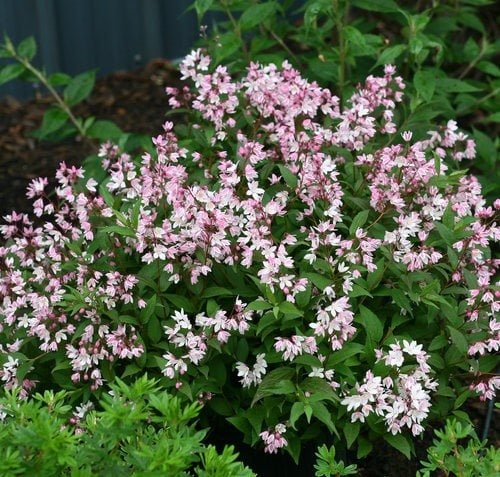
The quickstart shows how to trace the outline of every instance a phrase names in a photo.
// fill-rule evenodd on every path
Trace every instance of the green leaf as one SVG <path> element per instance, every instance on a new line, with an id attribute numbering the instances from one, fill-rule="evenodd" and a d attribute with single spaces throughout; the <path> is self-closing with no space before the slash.
<path id="1" fill-rule="evenodd" d="M 493 170 L 496 166 L 497 161 L 498 157 L 498 153 L 495 144 L 491 138 L 482 132 L 474 128 L 473 129 L 473 136 L 476 142 L 476 146 L 478 155 L 481 160 L 486 164 L 488 168 Z"/>
<path id="2" fill-rule="evenodd" d="M 407 49 L 407 45 L 395 45 L 388 48 L 383 49 L 376 63 L 372 69 L 378 66 L 388 64 L 392 64 L 396 58 L 400 56 Z"/>
<path id="3" fill-rule="evenodd" d="M 156 308 L 157 298 L 157 294 L 153 294 L 147 301 L 147 305 L 141 310 L 140 311 L 140 319 L 141 323 L 146 324 L 154 313 Z M 153 281 L 153 289 L 156 289 L 156 285 Z M 144 279 L 144 277 L 140 277 L 140 279 Z"/>
<path id="4" fill-rule="evenodd" d="M 311 273 L 305 273 L 304 276 L 310 280 L 314 286 L 315 286 L 320 290 L 322 291 L 327 287 L 332 285 L 332 280 L 321 275 L 317 273 Z"/>
<path id="5" fill-rule="evenodd" d="M 348 449 L 350 449 L 352 445 L 357 438 L 359 434 L 360 428 L 360 423 L 361 422 L 357 421 L 353 423 L 346 423 L 343 427 L 343 431 L 346 438 L 347 446 Z"/>
<path id="6" fill-rule="evenodd" d="M 445 241 L 446 245 L 451 245 L 456 241 L 455 236 L 452 230 L 451 230 L 442 223 L 436 221 L 434 224 L 439 234 L 443 239 Z"/>
<path id="7" fill-rule="evenodd" d="M 230 31 L 220 35 L 219 40 L 220 47 L 216 48 L 215 57 L 216 63 L 219 64 L 224 60 L 240 50 L 241 52 L 242 44 L 242 40 L 234 31 Z"/>
<path id="8" fill-rule="evenodd" d="M 232 296 L 236 294 L 234 291 L 226 288 L 215 286 L 211 287 L 208 287 L 203 293 L 202 298 L 218 297 L 227 296 Z"/>
<path id="9" fill-rule="evenodd" d="M 489 116 L 488 115 L 488 120 L 492 122 L 500 122 L 500 111 L 494 113 Z"/>
<path id="10" fill-rule="evenodd" d="M 399 8 L 396 2 L 392 0 L 351 0 L 350 4 L 358 8 L 369 11 L 386 13 L 397 12 Z"/>
<path id="11" fill-rule="evenodd" d="M 177 307 L 184 310 L 187 313 L 196 313 L 196 308 L 192 300 L 191 300 L 185 296 L 181 295 L 171 294 L 165 294 L 164 296 L 166 299 Z"/>
<path id="12" fill-rule="evenodd" d="M 350 342 L 346 342 L 340 350 L 334 351 L 328 360 L 326 364 L 328 369 L 334 368 L 335 366 L 344 362 L 351 357 L 364 352 L 364 347 L 360 343 Z"/>
<path id="13" fill-rule="evenodd" d="M 324 400 L 331 401 L 332 403 L 336 403 L 340 400 L 332 388 L 324 379 L 317 377 L 309 377 L 300 382 L 300 388 L 304 393 L 308 392 L 311 396 L 311 401 L 315 401 L 319 400 L 326 401 Z"/>
<path id="14" fill-rule="evenodd" d="M 112 226 L 106 226 L 99 230 L 108 234 L 112 234 L 112 233 L 123 236 L 131 237 L 135 237 L 136 235 L 134 231 L 130 228 L 129 227 L 114 225 L 110 225 Z"/>
<path id="15" fill-rule="evenodd" d="M 278 164 L 278 167 L 285 182 L 290 188 L 294 189 L 297 187 L 298 181 L 297 176 L 291 172 L 288 168 L 281 164 Z"/>
<path id="16" fill-rule="evenodd" d="M 64 86 L 68 84 L 71 80 L 71 76 L 68 75 L 64 73 L 57 73 L 57 72 L 48 76 L 48 82 L 53 86 Z"/>
<path id="17" fill-rule="evenodd" d="M 262 300 L 255 300 L 247 305 L 246 310 L 250 310 L 263 311 L 271 309 L 273 306 L 267 302 L 266 302 Z"/>
<path id="18" fill-rule="evenodd" d="M 376 264 L 377 269 L 368 274 L 366 280 L 368 288 L 370 291 L 375 289 L 378 286 L 384 275 L 385 269 L 385 259 L 381 258 Z"/>
<path id="19" fill-rule="evenodd" d="M 372 344 L 378 343 L 381 339 L 383 335 L 383 326 L 379 318 L 370 310 L 361 304 L 359 308 L 360 313 L 359 317 L 354 320 L 358 322 L 365 328 L 368 338 Z"/>
<path id="20" fill-rule="evenodd" d="M 364 210 L 356 214 L 350 226 L 349 230 L 349 234 L 351 235 L 355 235 L 355 232 L 365 224 L 368 218 L 369 212 L 369 210 Z"/>
<path id="21" fill-rule="evenodd" d="M 302 402 L 295 402 L 292 406 L 290 413 L 290 424 L 292 428 L 295 428 L 295 422 L 299 419 L 302 414 L 304 414 L 304 403 Z"/>
<path id="22" fill-rule="evenodd" d="M 294 304 L 287 301 L 286 301 L 279 304 L 279 309 L 286 317 L 290 318 L 294 318 L 303 316 L 304 313 L 297 308 Z"/>
<path id="23" fill-rule="evenodd" d="M 218 415 L 226 417 L 232 416 L 235 412 L 225 398 L 218 396 L 213 397 L 208 403 L 209 407 L 217 413 Z"/>
<path id="24" fill-rule="evenodd" d="M 25 70 L 24 66 L 20 64 L 16 63 L 12 63 L 5 66 L 0 69 L 0 85 L 1 85 L 16 78 L 22 74 Z"/>
<path id="25" fill-rule="evenodd" d="M 202 18 L 208 10 L 212 7 L 213 1 L 214 0 L 195 0 L 194 5 L 194 7 L 197 13 L 199 20 L 203 19 Z"/>
<path id="26" fill-rule="evenodd" d="M 355 284 L 353 286 L 353 290 L 348 295 L 352 298 L 363 296 L 367 296 L 372 297 L 372 295 L 364 288 L 359 285 Z"/>
<path id="27" fill-rule="evenodd" d="M 292 381 L 290 380 L 295 373 L 295 369 L 288 367 L 281 367 L 283 368 L 278 368 L 268 373 L 263 379 L 256 391 L 251 405 L 252 407 L 261 399 L 267 396 L 274 395 L 291 394 L 295 392 L 296 388 Z"/>
<path id="28" fill-rule="evenodd" d="M 146 327 L 147 333 L 149 337 L 153 343 L 158 343 L 164 335 L 161 324 L 156 315 L 152 315 L 149 320 Z"/>
<path id="29" fill-rule="evenodd" d="M 449 331 L 452 342 L 460 352 L 466 354 L 469 348 L 467 340 L 465 336 L 461 332 L 450 326 L 447 326 L 447 327 Z"/>
<path id="30" fill-rule="evenodd" d="M 399 434 L 395 435 L 389 434 L 385 434 L 383 439 L 393 447 L 405 455 L 410 460 L 413 450 L 413 446 L 406 436 Z"/>
<path id="31" fill-rule="evenodd" d="M 499 77 L 500 77 L 500 68 L 496 65 L 493 63 L 489 61 L 480 61 L 476 66 L 476 68 L 483 72 L 492 76 Z"/>
<path id="32" fill-rule="evenodd" d="M 329 14 L 332 10 L 332 4 L 331 0 L 318 0 L 311 2 L 307 2 L 306 9 L 303 17 L 304 21 L 304 25 L 308 28 L 315 28 L 317 19 L 320 14 Z"/>
<path id="33" fill-rule="evenodd" d="M 18 55 L 29 60 L 30 60 L 36 55 L 37 47 L 36 42 L 33 36 L 30 36 L 22 41 L 18 46 L 17 51 Z"/>
<path id="34" fill-rule="evenodd" d="M 73 106 L 79 103 L 85 99 L 89 96 L 94 86 L 95 80 L 95 70 L 82 73 L 73 78 L 64 91 L 64 100 L 69 106 Z"/>
<path id="35" fill-rule="evenodd" d="M 373 446 L 371 442 L 367 439 L 361 436 L 359 436 L 357 443 L 358 447 L 357 452 L 357 459 L 361 459 L 365 457 L 370 453 L 373 448 Z"/>
<path id="36" fill-rule="evenodd" d="M 124 133 L 114 122 L 105 120 L 97 120 L 90 127 L 86 132 L 87 136 L 103 141 L 109 140 L 116 141 L 121 137 Z"/>
<path id="37" fill-rule="evenodd" d="M 322 402 L 311 402 L 310 405 L 312 409 L 314 418 L 315 417 L 326 425 L 330 432 L 335 432 L 336 429 L 332 420 L 332 414 Z"/>
<path id="38" fill-rule="evenodd" d="M 437 90 L 446 93 L 460 93 L 477 92 L 482 89 L 472 85 L 465 81 L 452 78 L 438 78 L 436 84 Z"/>
<path id="39" fill-rule="evenodd" d="M 272 18 L 277 9 L 277 4 L 273 1 L 269 1 L 264 3 L 255 4 L 246 9 L 241 16 L 239 20 L 240 27 L 244 30 L 250 29 Z"/>
<path id="40" fill-rule="evenodd" d="M 37 134 L 41 139 L 45 138 L 53 133 L 57 131 L 67 122 L 68 118 L 67 113 L 57 108 L 49 108 L 44 114 L 41 127 L 37 130 Z"/>
<path id="41" fill-rule="evenodd" d="M 415 73 L 414 79 L 414 85 L 416 89 L 419 96 L 426 101 L 430 101 L 434 95 L 435 90 L 436 86 L 436 81 L 435 74 L 428 70 L 420 70 Z"/>
<path id="42" fill-rule="evenodd" d="M 431 351 L 435 351 L 443 348 L 447 346 L 448 345 L 448 341 L 443 335 L 439 335 L 434 337 L 429 345 L 428 350 Z"/>

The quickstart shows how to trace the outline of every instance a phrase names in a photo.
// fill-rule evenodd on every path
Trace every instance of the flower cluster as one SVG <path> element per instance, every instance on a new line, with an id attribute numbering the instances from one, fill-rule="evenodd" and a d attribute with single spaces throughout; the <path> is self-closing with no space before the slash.
<path id="1" fill-rule="evenodd" d="M 437 388 L 438 383 L 430 378 L 429 373 L 431 369 L 427 362 L 429 357 L 415 341 L 409 342 L 405 340 L 402 346 L 398 341 L 390 345 L 390 352 L 376 351 L 377 359 L 384 362 L 387 366 L 396 372 L 394 377 L 390 376 L 384 377 L 374 375 L 372 371 L 367 372 L 361 385 L 356 384 L 356 393 L 346 397 L 342 400 L 342 404 L 347 406 L 349 411 L 354 411 L 351 418 L 352 422 L 359 420 L 364 423 L 366 417 L 373 413 L 383 418 L 389 431 L 393 434 L 399 433 L 405 426 L 411 429 L 413 436 L 422 433 L 424 429 L 421 423 L 428 415 L 431 404 L 431 400 L 429 392 Z M 417 364 L 411 372 L 401 370 L 410 356 Z"/>
<path id="2" fill-rule="evenodd" d="M 272 431 L 265 431 L 259 434 L 265 445 L 264 451 L 271 454 L 273 453 L 277 453 L 279 449 L 284 447 L 288 444 L 287 440 L 282 436 L 286 431 L 286 426 L 281 423 L 276 425 Z"/>

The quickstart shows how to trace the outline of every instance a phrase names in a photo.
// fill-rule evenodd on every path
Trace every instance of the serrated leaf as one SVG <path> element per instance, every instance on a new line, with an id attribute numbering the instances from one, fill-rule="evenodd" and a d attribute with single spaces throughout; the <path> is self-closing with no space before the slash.
<path id="1" fill-rule="evenodd" d="M 220 47 L 216 49 L 215 56 L 216 63 L 219 64 L 224 60 L 232 55 L 237 52 L 241 50 L 242 46 L 242 42 L 241 38 L 232 31 L 230 31 L 220 35 L 219 40 Z"/>
<path id="2" fill-rule="evenodd" d="M 33 60 L 31 59 L 36 55 L 37 47 L 36 42 L 33 36 L 31 36 L 21 41 L 17 48 L 18 55 L 29 60 Z"/>
<path id="3" fill-rule="evenodd" d="M 332 284 L 332 280 L 321 275 L 317 273 L 311 273 L 313 272 L 309 273 L 305 273 L 304 276 L 310 280 L 314 286 L 316 286 L 319 290 L 323 291 L 326 287 L 331 285 Z"/>
<path id="4" fill-rule="evenodd" d="M 443 335 L 439 335 L 435 337 L 434 337 L 428 347 L 429 352 L 430 351 L 435 351 L 443 348 L 447 346 L 448 345 L 448 341 Z"/>
<path id="5" fill-rule="evenodd" d="M 319 420 L 324 423 L 331 432 L 335 432 L 336 429 L 332 420 L 332 414 L 328 410 L 326 406 L 321 402 L 311 402 L 310 405 L 312 409 L 313 415 L 315 417 Z"/>
<path id="6" fill-rule="evenodd" d="M 293 303 L 287 301 L 280 303 L 279 308 L 279 309 L 285 316 L 290 317 L 299 317 L 303 316 L 304 313 L 296 307 Z"/>
<path id="7" fill-rule="evenodd" d="M 203 293 L 202 298 L 220 297 L 225 296 L 233 296 L 237 294 L 232 290 L 222 287 L 215 286 L 213 287 L 208 287 Z"/>
<path id="8" fill-rule="evenodd" d="M 352 291 L 348 295 L 352 298 L 363 296 L 373 297 L 372 296 L 366 289 L 365 289 L 359 285 L 355 284 L 354 283 Z"/>

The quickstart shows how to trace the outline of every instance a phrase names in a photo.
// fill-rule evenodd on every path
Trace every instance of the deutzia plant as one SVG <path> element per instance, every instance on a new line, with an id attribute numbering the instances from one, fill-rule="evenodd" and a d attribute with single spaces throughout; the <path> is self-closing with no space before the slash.
<path id="1" fill-rule="evenodd" d="M 145 371 L 162 377 L 162 385 L 171 392 L 204 404 L 203 417 L 225 419 L 243 433 L 245 441 L 272 454 L 284 448 L 298 461 L 302 441 L 332 439 L 339 445 L 356 446 L 359 458 L 367 454 L 380 436 L 408 456 L 412 453 L 412 437 L 422 433 L 426 420 L 445 417 L 475 392 L 484 399 L 493 398 L 500 382 L 494 373 L 499 342 L 499 292 L 495 276 L 500 262 L 491 255 L 490 244 L 500 236 L 496 220 L 500 203 L 485 204 L 478 181 L 459 167 L 460 161 L 474 159 L 475 143 L 452 120 L 430 132 L 403 128 L 409 117 L 404 102 L 405 84 L 389 64 L 380 76 L 369 76 L 343 104 L 332 92 L 306 79 L 285 61 L 281 66 L 251 63 L 243 76 L 233 78 L 225 66 L 217 65 L 200 49 L 187 56 L 179 68 L 187 85 L 181 89 L 167 88 L 170 104 L 185 120 L 167 121 L 150 149 L 137 158 L 104 143 L 90 170 L 103 169 L 92 177 L 81 168 L 59 166 L 55 194 L 47 192 L 47 179 L 33 180 L 27 194 L 33 199 L 35 219 L 13 212 L 1 227 L 5 243 L 0 249 L 1 380 L 5 388 L 20 387 L 24 396 L 40 383 L 70 390 L 84 401 L 106 389 L 116 376 L 125 379 Z"/>

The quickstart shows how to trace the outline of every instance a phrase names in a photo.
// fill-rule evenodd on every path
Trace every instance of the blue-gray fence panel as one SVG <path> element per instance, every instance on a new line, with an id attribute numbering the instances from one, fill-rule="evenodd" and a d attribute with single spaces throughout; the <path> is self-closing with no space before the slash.
<path id="1" fill-rule="evenodd" d="M 16 43 L 33 34 L 38 44 L 38 52 L 35 62 L 37 66 L 44 66 L 48 72 L 62 71 L 72 75 L 97 67 L 99 76 L 118 70 L 133 69 L 157 57 L 175 59 L 185 55 L 198 37 L 198 24 L 194 11 L 186 11 L 193 0 L 0 0 L 0 33 L 5 32 Z M 16 81 L 0 87 L 0 97 L 11 95 L 18 97 L 29 97 L 33 91 L 29 85 Z"/>

